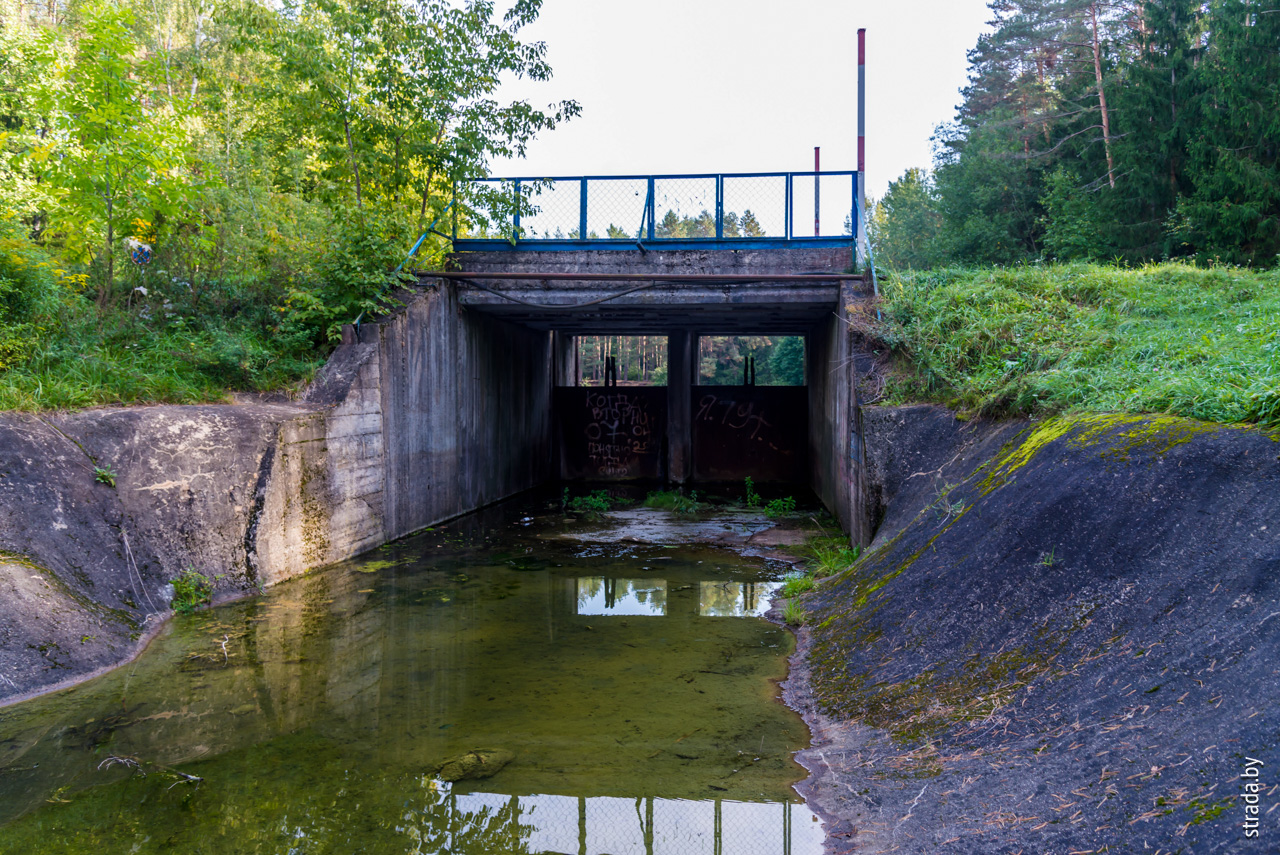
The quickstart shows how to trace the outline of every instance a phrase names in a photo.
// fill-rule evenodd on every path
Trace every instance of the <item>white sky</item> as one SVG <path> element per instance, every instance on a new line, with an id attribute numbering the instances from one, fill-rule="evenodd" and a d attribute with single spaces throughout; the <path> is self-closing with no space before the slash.
<path id="1" fill-rule="evenodd" d="M 985 0 L 655 0 L 638 3 L 615 0 L 545 0 L 539 21 L 521 32 L 524 40 L 545 40 L 555 77 L 550 83 L 510 82 L 499 94 L 507 99 L 524 98 L 539 106 L 567 98 L 580 102 L 583 115 L 534 141 L 525 160 L 494 163 L 495 176 L 812 170 L 814 145 L 822 147 L 822 170 L 856 169 L 856 29 L 867 27 L 867 194 L 876 197 L 910 166 L 931 166 L 930 137 L 936 125 L 952 118 L 966 75 L 966 51 L 974 45 L 989 16 Z"/>

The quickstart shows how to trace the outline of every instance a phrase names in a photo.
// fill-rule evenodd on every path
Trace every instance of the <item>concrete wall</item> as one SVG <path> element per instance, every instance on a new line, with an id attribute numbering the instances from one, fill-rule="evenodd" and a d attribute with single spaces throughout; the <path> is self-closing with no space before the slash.
<path id="1" fill-rule="evenodd" d="M 534 486 L 551 476 L 551 337 L 460 308 L 453 288 L 443 286 L 404 295 L 406 306 L 387 321 L 349 331 L 301 403 L 111 408 L 45 417 L 0 413 L 0 703 L 121 662 L 168 610 L 171 581 L 188 567 L 218 580 L 215 591 L 224 598 L 274 584 Z M 114 473 L 114 486 L 95 480 L 95 466 Z"/>
<path id="2" fill-rule="evenodd" d="M 809 462 L 812 488 L 856 544 L 867 545 L 871 535 L 865 486 L 865 452 L 860 409 L 854 381 L 859 365 L 858 355 L 848 320 L 858 295 L 847 285 L 842 291 L 837 311 L 811 331 L 807 338 L 806 381 L 809 391 Z"/>

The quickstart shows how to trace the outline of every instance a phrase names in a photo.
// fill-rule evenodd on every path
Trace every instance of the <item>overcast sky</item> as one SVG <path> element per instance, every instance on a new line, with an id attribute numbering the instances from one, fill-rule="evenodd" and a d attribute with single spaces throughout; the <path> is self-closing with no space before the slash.
<path id="1" fill-rule="evenodd" d="M 966 78 L 966 56 L 990 16 L 984 0 L 655 0 L 623 3 L 615 0 L 545 0 L 539 21 L 523 31 L 525 40 L 545 40 L 555 76 L 549 83 L 512 82 L 501 93 L 508 98 L 527 98 L 537 106 L 567 98 L 580 102 L 583 115 L 534 141 L 525 161 L 494 163 L 494 175 L 557 175 L 812 170 L 814 145 L 821 146 L 823 170 L 856 169 L 856 30 L 867 28 L 867 193 L 877 198 L 906 168 L 931 166 L 930 137 L 936 125 L 951 118 Z"/>

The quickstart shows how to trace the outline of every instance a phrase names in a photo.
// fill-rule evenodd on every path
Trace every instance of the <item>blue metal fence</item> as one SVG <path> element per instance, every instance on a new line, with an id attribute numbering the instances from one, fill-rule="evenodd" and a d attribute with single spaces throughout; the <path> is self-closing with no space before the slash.
<path id="1" fill-rule="evenodd" d="M 661 248 L 760 248 L 784 246 L 846 245 L 854 241 L 858 223 L 857 173 L 853 171 L 799 172 L 497 178 L 478 180 L 459 188 L 461 215 L 453 221 L 454 248 L 458 251 L 480 251 L 514 247 L 541 250 L 622 249 L 653 244 Z"/>

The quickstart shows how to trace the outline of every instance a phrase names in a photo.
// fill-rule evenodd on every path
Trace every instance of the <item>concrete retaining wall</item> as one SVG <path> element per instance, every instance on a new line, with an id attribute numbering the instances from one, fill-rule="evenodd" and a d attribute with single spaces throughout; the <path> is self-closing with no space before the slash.
<path id="1" fill-rule="evenodd" d="M 551 476 L 551 337 L 460 308 L 452 287 L 405 293 L 405 307 L 388 320 L 349 332 L 302 402 L 290 404 L 108 408 L 54 416 L 0 413 L 0 703 L 120 663 L 169 610 L 170 582 L 188 567 L 214 578 L 221 598 L 254 591 L 532 487 Z M 95 478 L 95 467 L 113 473 L 114 487 Z"/>

